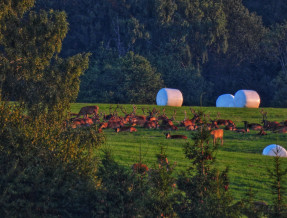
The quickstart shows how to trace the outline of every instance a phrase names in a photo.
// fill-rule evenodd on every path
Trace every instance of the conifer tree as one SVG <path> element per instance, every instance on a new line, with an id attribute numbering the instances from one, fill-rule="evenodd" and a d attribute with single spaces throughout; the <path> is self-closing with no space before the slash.
<path id="1" fill-rule="evenodd" d="M 214 165 L 216 159 L 215 154 L 219 145 L 212 146 L 209 142 L 210 132 L 206 127 L 204 123 L 200 128 L 193 136 L 193 144 L 187 143 L 184 149 L 186 158 L 188 158 L 191 162 L 191 167 L 185 172 L 181 174 L 178 180 L 178 188 L 184 193 L 182 202 L 177 209 L 178 214 L 182 217 L 237 217 L 239 212 L 238 207 L 232 204 L 233 199 L 228 190 L 229 186 L 228 173 L 228 168 L 222 171 L 217 170 Z M 199 116 L 203 117 L 204 113 L 199 111 Z"/>
<path id="2" fill-rule="evenodd" d="M 157 154 L 157 163 L 154 167 L 149 173 L 149 183 L 151 187 L 149 191 L 150 191 L 150 199 L 147 203 L 146 207 L 151 211 L 151 216 L 156 217 L 175 217 L 174 205 L 175 197 L 176 181 L 173 175 L 174 167 L 175 169 L 175 164 L 169 163 L 168 159 L 163 147 L 161 145 L 161 150 L 159 154 Z"/>
<path id="3" fill-rule="evenodd" d="M 286 169 L 282 169 L 280 156 L 279 155 L 280 149 L 281 148 L 277 147 L 275 152 L 276 156 L 274 156 L 273 161 L 273 168 L 268 168 L 267 170 L 271 179 L 272 179 L 272 184 L 271 189 L 273 196 L 273 204 L 269 214 L 270 217 L 286 217 L 287 215 L 287 208 L 283 201 L 285 201 L 284 196 L 285 190 L 283 184 L 282 184 L 284 176 L 286 176 L 287 174 L 287 167 Z"/>
<path id="4" fill-rule="evenodd" d="M 143 208 L 145 200 L 147 187 L 146 182 L 146 176 L 133 172 L 118 164 L 114 159 L 110 150 L 105 149 L 103 157 L 100 165 L 98 170 L 96 174 L 99 181 L 101 182 L 94 200 L 94 211 L 96 217 L 135 217 L 144 213 L 144 209 Z"/>
<path id="5" fill-rule="evenodd" d="M 245 215 L 248 217 L 252 217 L 257 218 L 264 217 L 267 213 L 267 208 L 268 208 L 267 204 L 263 201 L 255 201 L 255 194 L 252 188 L 250 187 L 248 191 L 246 193 L 244 197 L 238 204 L 241 208 L 241 214 Z"/>

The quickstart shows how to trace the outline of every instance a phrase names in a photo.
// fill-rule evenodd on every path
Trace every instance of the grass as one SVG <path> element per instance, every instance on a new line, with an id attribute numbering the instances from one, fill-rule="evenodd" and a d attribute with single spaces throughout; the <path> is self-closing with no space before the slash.
<path id="1" fill-rule="evenodd" d="M 287 149 L 287 134 L 277 134 L 269 132 L 267 136 L 259 136 L 256 131 L 251 131 L 247 134 L 242 134 L 229 131 L 224 131 L 224 145 L 219 147 L 216 166 L 221 170 L 229 166 L 230 190 L 237 200 L 242 199 L 250 187 L 256 192 L 256 200 L 265 201 L 271 203 L 272 199 L 271 190 L 271 180 L 267 172 L 267 168 L 272 168 L 273 164 L 273 158 L 261 154 L 264 148 L 270 144 L 278 144 Z M 142 159 L 142 162 L 151 167 L 155 164 L 156 160 L 155 155 L 160 152 L 160 146 L 164 146 L 170 162 L 176 162 L 176 174 L 188 168 L 190 163 L 185 157 L 183 151 L 184 145 L 188 142 L 192 143 L 191 136 L 192 132 L 187 132 L 182 126 L 175 134 L 184 134 L 188 136 L 188 140 L 167 140 L 164 135 L 165 131 L 157 130 L 152 130 L 141 128 L 137 128 L 139 132 L 133 133 L 129 133 L 125 132 L 117 133 L 114 130 L 108 129 L 104 131 L 107 138 L 105 146 L 112 149 L 116 161 L 125 166 L 128 167 Z M 262 119 L 260 112 L 261 109 L 241 108 L 191 107 L 196 110 L 201 109 L 213 119 L 220 113 L 220 119 L 231 119 L 240 129 L 244 126 L 242 121 L 246 120 L 252 122 L 260 123 Z M 280 121 L 287 120 L 287 109 L 271 108 L 264 108 L 264 111 L 268 112 L 267 116 L 269 121 Z M 191 118 L 190 107 L 182 107 L 178 108 L 170 107 L 165 107 L 167 116 L 171 118 L 176 108 L 176 116 L 177 124 L 184 119 L 184 111 L 186 110 L 188 117 Z M 151 110 L 155 107 L 162 113 L 163 107 L 159 107 L 154 105 L 137 105 L 137 114 L 143 114 L 141 107 L 148 108 Z M 82 104 L 78 103 L 72 105 L 71 111 L 77 113 L 81 107 L 94 104 Z M 100 107 L 100 111 L 109 114 L 110 104 L 96 104 Z M 282 158 L 282 168 L 287 169 L 287 158 Z M 128 112 L 132 112 L 132 105 L 122 105 Z M 287 177 L 285 177 L 283 183 L 286 188 L 287 185 Z M 114 110 L 116 105 L 112 105 Z M 119 111 L 119 115 L 124 115 Z"/>

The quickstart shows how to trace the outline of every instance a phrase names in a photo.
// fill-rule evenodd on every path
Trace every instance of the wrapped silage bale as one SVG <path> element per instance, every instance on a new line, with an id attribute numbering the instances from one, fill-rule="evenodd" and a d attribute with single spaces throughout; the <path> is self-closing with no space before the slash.
<path id="1" fill-rule="evenodd" d="M 183 102 L 183 96 L 180 90 L 176 89 L 168 88 L 162 88 L 157 94 L 156 99 L 157 105 L 162 106 L 172 106 L 181 107 Z"/>
<path id="2" fill-rule="evenodd" d="M 234 96 L 230 94 L 225 94 L 221 95 L 217 98 L 216 103 L 216 107 L 235 107 Z"/>
<path id="3" fill-rule="evenodd" d="M 274 144 L 271 144 L 264 148 L 263 152 L 261 153 L 264 155 L 272 156 L 276 156 L 276 154 L 281 157 L 287 157 L 287 151 L 282 146 Z"/>
<path id="4" fill-rule="evenodd" d="M 235 106 L 238 107 L 254 108 L 258 108 L 260 104 L 260 97 L 258 93 L 256 91 L 252 90 L 240 90 L 236 92 L 234 98 Z"/>

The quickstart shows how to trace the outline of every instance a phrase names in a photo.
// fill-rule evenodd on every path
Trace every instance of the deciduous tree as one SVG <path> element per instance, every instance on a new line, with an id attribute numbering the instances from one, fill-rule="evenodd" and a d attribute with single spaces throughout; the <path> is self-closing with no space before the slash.
<path id="1" fill-rule="evenodd" d="M 61 117 L 68 108 L 71 102 L 76 99 L 80 84 L 79 76 L 88 68 L 88 60 L 89 54 L 80 54 L 63 60 L 59 55 L 62 46 L 62 42 L 67 34 L 68 26 L 65 13 L 51 10 L 47 12 L 43 11 L 36 12 L 31 10 L 31 6 L 33 5 L 33 1 L 20 1 L 8 0 L 7 3 L 7 13 L 2 13 L 1 20 L 1 39 L 0 44 L 2 48 L 0 56 L 1 64 L 1 90 L 2 96 L 9 100 L 17 100 L 27 107 L 28 111 L 35 115 L 48 110 L 51 112 L 56 111 Z"/>

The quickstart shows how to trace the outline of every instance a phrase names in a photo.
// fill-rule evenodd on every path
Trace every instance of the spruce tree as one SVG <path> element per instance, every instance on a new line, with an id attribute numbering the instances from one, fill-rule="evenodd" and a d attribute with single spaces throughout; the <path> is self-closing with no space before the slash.
<path id="1" fill-rule="evenodd" d="M 174 207 L 176 188 L 176 180 L 173 174 L 175 166 L 175 164 L 171 164 L 168 160 L 167 155 L 164 151 L 164 149 L 161 145 L 161 150 L 159 154 L 157 154 L 157 163 L 154 168 L 150 170 L 149 174 L 150 194 L 150 199 L 145 206 L 150 210 L 150 216 L 155 217 L 174 217 L 175 215 Z"/>
<path id="2" fill-rule="evenodd" d="M 285 190 L 283 184 L 282 184 L 284 176 L 286 176 L 287 172 L 287 167 L 286 169 L 282 169 L 280 156 L 279 155 L 280 149 L 281 148 L 277 147 L 275 152 L 276 154 L 273 159 L 273 168 L 268 168 L 267 170 L 271 179 L 272 179 L 272 184 L 271 189 L 273 196 L 273 204 L 270 211 L 269 212 L 269 216 L 272 217 L 286 217 L 287 215 L 287 208 L 283 201 L 285 201 L 284 196 Z"/>
<path id="3" fill-rule="evenodd" d="M 257 218 L 263 217 L 266 215 L 268 206 L 266 205 L 268 204 L 263 201 L 255 201 L 255 194 L 252 188 L 250 187 L 248 191 L 246 192 L 245 196 L 242 200 L 238 202 L 238 204 L 241 208 L 241 213 L 246 216 L 248 217 L 252 217 Z"/>
<path id="4" fill-rule="evenodd" d="M 199 129 L 192 137 L 193 143 L 187 143 L 184 149 L 186 158 L 188 158 L 191 162 L 191 167 L 180 175 L 178 181 L 178 188 L 184 193 L 181 197 L 182 202 L 178 206 L 177 211 L 180 217 L 237 217 L 239 212 L 238 206 L 232 205 L 233 199 L 229 192 L 228 167 L 221 172 L 213 166 L 216 159 L 215 155 L 218 148 L 218 143 L 214 146 L 209 143 L 210 135 L 209 129 L 208 131 L 203 121 L 203 125 Z M 199 111 L 200 116 L 203 117 L 204 113 Z"/>
<path id="5" fill-rule="evenodd" d="M 101 163 L 96 174 L 97 178 L 100 183 L 98 187 L 97 193 L 93 201 L 94 207 L 94 213 L 96 217 L 136 217 L 141 215 L 145 213 L 145 207 L 144 209 L 146 193 L 148 187 L 147 184 L 146 176 L 136 172 L 132 172 L 132 170 L 118 164 L 114 159 L 112 154 L 110 150 L 104 149 L 104 154 L 102 158 Z"/>

